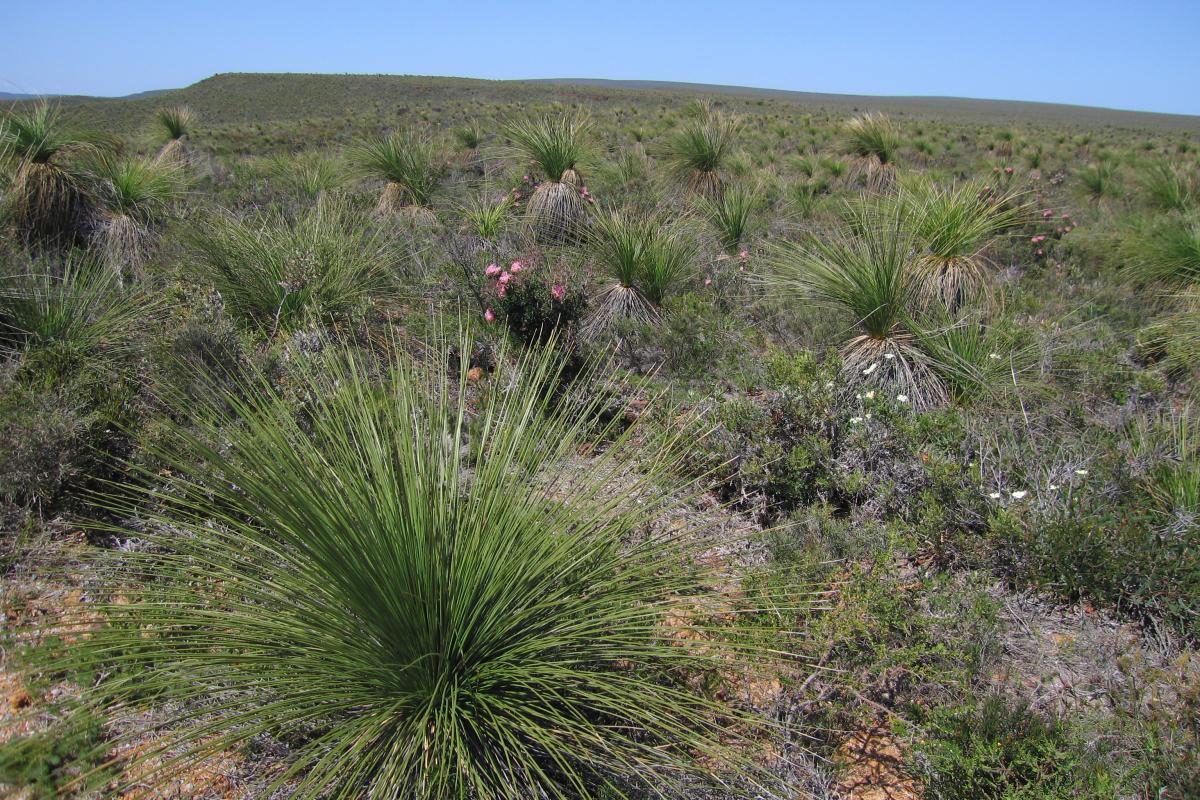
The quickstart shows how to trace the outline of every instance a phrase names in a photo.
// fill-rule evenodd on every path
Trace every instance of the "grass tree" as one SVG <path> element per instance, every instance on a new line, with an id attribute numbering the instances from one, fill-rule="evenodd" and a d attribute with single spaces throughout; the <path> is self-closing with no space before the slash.
<path id="1" fill-rule="evenodd" d="M 672 172 L 691 190 L 708 197 L 714 197 L 720 193 L 723 185 L 723 171 L 728 167 L 741 126 L 740 120 L 732 116 L 702 108 L 699 112 L 683 121 L 679 129 L 668 138 L 662 149 L 662 155 Z"/>
<path id="2" fill-rule="evenodd" d="M 1111 197 L 1116 197 L 1120 195 L 1116 168 L 1111 160 L 1100 160 L 1086 167 L 1079 172 L 1079 179 L 1088 197 L 1094 201 L 1098 201 Z"/>
<path id="3" fill-rule="evenodd" d="M 538 238 L 547 243 L 575 242 L 582 237 L 587 219 L 587 204 L 581 195 L 582 185 L 577 169 L 588 151 L 587 137 L 590 131 L 590 124 L 582 115 L 564 115 L 531 119 L 511 119 L 503 130 L 520 156 L 534 163 L 544 178 L 534 190 L 528 201 L 526 215 Z"/>
<path id="4" fill-rule="evenodd" d="M 973 296 L 987 291 L 994 265 L 988 257 L 988 249 L 997 237 L 1011 233 L 1029 217 L 1029 207 L 1018 194 L 1012 192 L 996 193 L 976 181 L 945 187 L 921 176 L 904 183 L 897 198 L 901 213 L 923 254 L 917 261 L 917 271 L 928 296 L 940 300 L 953 315 Z"/>
<path id="5" fill-rule="evenodd" d="M 915 330 L 923 302 L 915 271 L 915 242 L 895 203 L 859 202 L 847 205 L 840 226 L 834 231 L 779 245 L 770 259 L 770 268 L 762 278 L 766 286 L 804 301 L 825 305 L 843 312 L 857 333 L 841 347 L 845 371 L 854 383 L 880 386 L 908 396 L 917 407 L 928 407 L 946 400 L 946 389 L 934 370 Z"/>
<path id="6" fill-rule="evenodd" d="M 311 404 L 303 419 L 267 385 L 234 395 L 188 428 L 173 427 L 135 487 L 116 491 L 104 503 L 119 518 L 136 514 L 143 547 L 97 554 L 109 584 L 94 586 L 95 613 L 56 667 L 96 676 L 82 700 L 82 710 L 131 723 L 98 745 L 132 758 L 127 780 L 148 782 L 253 741 L 285 740 L 287 762 L 265 793 L 286 787 L 289 797 L 464 798 L 682 796 L 719 777 L 768 795 L 783 788 L 758 764 L 771 723 L 718 698 L 738 694 L 719 687 L 766 660 L 766 628 L 736 596 L 706 606 L 696 595 L 713 570 L 702 558 L 705 537 L 654 524 L 671 506 L 667 501 L 626 502 L 641 492 L 659 498 L 687 431 L 633 441 L 639 428 L 606 431 L 609 444 L 583 468 L 572 468 L 595 427 L 605 400 L 572 391 L 569 401 L 545 388 L 558 383 L 561 359 L 551 347 L 514 358 L 501 351 L 502 383 L 480 395 L 447 351 L 470 351 L 471 337 L 434 344 L 420 363 L 400 354 L 379 380 L 375 370 L 346 356 L 321 373 L 297 370 L 295 380 Z M 175 713 L 153 718 L 143 712 L 148 699 Z M 739 637 L 723 634 L 737 618 Z"/>
<path id="7" fill-rule="evenodd" d="M 466 220 L 475 234 L 486 240 L 494 240 L 504 229 L 509 220 L 513 201 L 507 194 L 502 196 L 498 199 L 490 200 L 485 194 L 479 194 L 470 199 L 462 210 Z"/>
<path id="8" fill-rule="evenodd" d="M 217 213 L 198 225 L 190 239 L 202 275 L 216 287 L 232 313 L 247 327 L 269 337 L 310 321 L 338 319 L 391 286 L 401 257 L 396 244 L 342 200 L 328 196 L 294 220 L 277 213 L 247 220 L 228 213 Z"/>
<path id="9" fill-rule="evenodd" d="M 845 123 L 843 132 L 846 151 L 855 157 L 854 172 L 865 176 L 867 186 L 871 191 L 884 192 L 894 187 L 896 180 L 896 160 L 900 144 L 900 138 L 890 119 L 880 113 L 868 113 L 851 119 Z"/>
<path id="10" fill-rule="evenodd" d="M 345 180 L 342 163 L 334 156 L 315 150 L 310 150 L 295 155 L 279 156 L 272 159 L 269 165 L 270 174 L 288 193 L 299 199 L 310 202 L 318 200 L 328 193 L 336 191 L 344 186 Z"/>
<path id="11" fill-rule="evenodd" d="M 1127 277 L 1137 284 L 1156 284 L 1181 289 L 1200 284 L 1200 212 L 1187 215 L 1175 215 L 1160 217 L 1145 223 L 1123 242 L 1124 267 Z"/>
<path id="12" fill-rule="evenodd" d="M 471 123 L 454 129 L 454 138 L 464 150 L 473 151 L 477 149 L 482 141 L 483 135 L 477 125 Z"/>
<path id="13" fill-rule="evenodd" d="M 1193 286 L 1171 297 L 1173 308 L 1139 333 L 1138 338 L 1140 349 L 1149 357 L 1164 364 L 1168 370 L 1182 376 L 1200 374 L 1200 367 L 1197 363 L 1196 355 L 1200 350 L 1200 286 Z"/>
<path id="14" fill-rule="evenodd" d="M 156 115 L 156 119 L 161 129 L 167 135 L 167 140 L 156 156 L 159 161 L 176 158 L 183 154 L 184 140 L 189 134 L 196 119 L 195 113 L 185 104 L 160 109 Z"/>
<path id="15" fill-rule="evenodd" d="M 5 206 L 18 235 L 28 246 L 68 245 L 83 241 L 90 216 L 90 206 L 86 182 L 75 157 L 97 152 L 99 141 L 96 137 L 70 130 L 64 123 L 59 107 L 43 101 L 30 105 L 12 107 L 0 122 L 0 160 L 6 173 Z"/>
<path id="16" fill-rule="evenodd" d="M 585 336 L 596 336 L 608 330 L 621 319 L 647 323 L 659 320 L 661 303 L 694 271 L 695 241 L 681 225 L 664 223 L 658 216 L 643 216 L 616 210 L 599 215 L 593 223 L 587 240 L 593 257 L 602 270 L 604 283 L 595 302 L 595 308 L 584 327 Z"/>
<path id="17" fill-rule="evenodd" d="M 96 215 L 93 234 L 108 262 L 119 272 L 126 267 L 139 270 L 151 252 L 155 233 L 154 226 L 162 220 L 171 206 L 185 194 L 189 181 L 188 169 L 177 159 L 154 159 L 105 153 L 94 159 L 89 169 L 95 195 Z"/>
<path id="18" fill-rule="evenodd" d="M 1190 173 L 1181 167 L 1164 160 L 1156 160 L 1139 169 L 1139 181 L 1144 194 L 1152 206 L 1164 211 L 1186 212 L 1200 201 L 1200 181 L 1195 174 Z"/>
<path id="19" fill-rule="evenodd" d="M 359 143 L 350 149 L 350 157 L 364 177 L 385 180 L 385 185 L 377 205 L 378 213 L 387 214 L 402 210 L 424 218 L 432 218 L 432 213 L 428 207 L 433 193 L 445 172 L 445 163 L 439 146 L 428 136 L 409 130 L 394 132 L 388 136 Z"/>
<path id="20" fill-rule="evenodd" d="M 61 258 L 44 257 L 31 259 L 23 264 L 5 264 L 0 283 L 0 340 L 12 350 L 34 355 L 44 375 L 57 375 L 64 371 L 125 362 L 132 353 L 133 335 L 154 305 L 153 301 L 124 289 L 118 276 L 95 258 L 74 255 Z"/>
<path id="21" fill-rule="evenodd" d="M 951 316 L 944 309 L 924 316 L 913 329 L 933 371 L 941 378 L 951 400 L 962 405 L 1014 395 L 1026 396 L 1037 385 L 1033 377 L 1041 363 L 1044 350 L 1042 343 L 1027 336 L 1025 330 L 985 319 L 979 311 Z"/>
<path id="22" fill-rule="evenodd" d="M 751 187 L 743 182 L 729 187 L 715 197 L 698 195 L 694 201 L 699 212 L 709 223 L 721 247 L 729 254 L 735 254 L 743 243 L 747 241 L 757 225 L 756 216 L 762 205 L 762 195 L 757 187 Z"/>

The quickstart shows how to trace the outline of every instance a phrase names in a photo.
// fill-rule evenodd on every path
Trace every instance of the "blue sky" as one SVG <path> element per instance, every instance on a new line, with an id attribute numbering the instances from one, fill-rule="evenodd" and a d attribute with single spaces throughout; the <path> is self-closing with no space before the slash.
<path id="1" fill-rule="evenodd" d="M 215 73 L 235 71 L 356 72 L 464 76 L 489 78 L 586 77 L 670 80 L 856 94 L 944 95 L 1062 102 L 1200 115 L 1200 0 L 1041 2 L 903 2 L 636 2 L 474 2 L 285 2 L 156 0 L 152 2 L 57 2 L 47 5 L 11 0 L 0 13 L 7 34 L 0 55 L 0 91 L 115 95 L 186 85 Z"/>

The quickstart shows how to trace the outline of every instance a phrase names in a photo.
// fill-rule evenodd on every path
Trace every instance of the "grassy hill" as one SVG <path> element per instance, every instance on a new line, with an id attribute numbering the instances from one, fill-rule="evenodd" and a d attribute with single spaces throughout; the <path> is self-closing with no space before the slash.
<path id="1" fill-rule="evenodd" d="M 927 97 L 878 97 L 812 93 L 701 84 L 581 79 L 502 81 L 425 76 L 227 73 L 215 75 L 185 88 L 118 98 L 63 97 L 59 100 L 74 110 L 82 123 L 129 134 L 161 105 L 181 103 L 193 107 L 209 127 L 293 123 L 370 117 L 440 119 L 466 117 L 481 104 L 518 107 L 555 103 L 574 105 L 652 109 L 681 104 L 701 95 L 715 96 L 737 110 L 790 115 L 795 113 L 844 114 L 877 109 L 899 117 L 945 119 L 988 124 L 1032 126 L 1111 127 L 1152 131 L 1200 131 L 1200 117 L 1014 101 Z"/>

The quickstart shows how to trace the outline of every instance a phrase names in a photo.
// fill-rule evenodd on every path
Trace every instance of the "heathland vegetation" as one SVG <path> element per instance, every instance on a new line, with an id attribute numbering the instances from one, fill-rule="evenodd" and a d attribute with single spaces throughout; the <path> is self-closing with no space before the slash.
<path id="1" fill-rule="evenodd" d="M 0 793 L 17 797 L 610 798 L 1193 798 L 1200 793 L 1200 169 L 1200 120 L 1049 106 L 783 95 L 778 93 L 357 76 L 226 75 L 148 98 L 6 102 L 0 123 Z"/>

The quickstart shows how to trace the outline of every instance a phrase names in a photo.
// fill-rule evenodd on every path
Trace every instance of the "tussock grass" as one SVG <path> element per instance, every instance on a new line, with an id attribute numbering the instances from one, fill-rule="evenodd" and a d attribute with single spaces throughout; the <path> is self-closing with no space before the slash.
<path id="1" fill-rule="evenodd" d="M 539 240 L 548 243 L 573 243 L 583 238 L 588 206 L 580 195 L 581 182 L 577 168 L 589 152 L 588 137 L 592 126 L 584 115 L 568 115 L 555 117 L 525 118 L 510 119 L 504 128 L 505 136 L 512 142 L 516 153 L 521 157 L 533 162 L 546 180 L 538 185 L 529 199 L 526 210 L 526 217 Z"/>
<path id="2" fill-rule="evenodd" d="M 124 267 L 139 270 L 150 255 L 154 240 L 153 226 L 162 219 L 173 205 L 182 199 L 187 191 L 190 179 L 187 168 L 178 161 L 102 154 L 88 164 L 89 176 L 94 188 L 97 211 L 94 234 L 107 261 L 119 271 Z"/>
<path id="3" fill-rule="evenodd" d="M 162 161 L 178 157 L 182 151 L 183 141 L 190 133 L 197 116 L 191 108 L 185 105 L 179 105 L 159 109 L 156 115 L 156 120 L 167 137 L 167 141 L 160 150 L 157 156 L 158 160 Z"/>
<path id="4" fill-rule="evenodd" d="M 767 654 L 749 638 L 732 639 L 696 595 L 707 576 L 695 532 L 657 532 L 651 525 L 670 504 L 627 500 L 645 491 L 658 498 L 687 429 L 641 441 L 636 474 L 626 460 L 635 433 L 608 430 L 610 445 L 584 468 L 572 469 L 604 400 L 581 391 L 565 398 L 546 390 L 559 381 L 559 357 L 553 348 L 500 359 L 502 389 L 471 398 L 465 359 L 455 367 L 446 353 L 470 351 L 471 337 L 456 340 L 433 342 L 422 361 L 398 354 L 380 382 L 364 364 L 348 356 L 322 374 L 310 371 L 294 376 L 311 405 L 306 422 L 266 386 L 237 394 L 229 411 L 214 410 L 193 429 L 174 427 L 156 456 L 169 466 L 167 490 L 119 490 L 99 501 L 119 515 L 134 513 L 145 522 L 144 547 L 121 553 L 113 584 L 96 590 L 115 594 L 142 578 L 128 601 L 96 604 L 108 624 L 90 626 L 59 667 L 103 674 L 84 699 L 85 707 L 132 718 L 135 726 L 102 745 L 117 748 L 143 734 L 137 711 L 147 695 L 180 710 L 149 746 L 130 750 L 144 782 L 263 736 L 288 740 L 288 765 L 276 781 L 294 796 L 602 798 L 647 792 L 672 796 L 725 777 L 746 791 L 771 792 L 775 784 L 748 743 L 771 732 L 772 724 L 700 689 L 699 677 L 724 675 L 733 657 L 752 665 Z"/>
<path id="5" fill-rule="evenodd" d="M 270 161 L 269 168 L 271 175 L 291 193 L 304 200 L 313 201 L 344 186 L 346 178 L 341 161 L 337 157 L 315 150 L 292 155 L 275 157 Z"/>
<path id="6" fill-rule="evenodd" d="M 1160 210 L 1185 212 L 1195 206 L 1200 196 L 1200 186 L 1195 175 L 1167 161 L 1161 160 L 1145 164 L 1139 171 L 1139 182 L 1146 197 L 1152 206 Z"/>
<path id="7" fill-rule="evenodd" d="M 854 168 L 855 173 L 864 175 L 869 189 L 878 192 L 887 192 L 895 185 L 896 175 L 895 163 L 900 144 L 899 136 L 890 119 L 882 114 L 868 113 L 846 121 L 843 129 L 844 145 L 847 152 L 855 157 Z"/>
<path id="8" fill-rule="evenodd" d="M 492 240 L 502 233 L 510 218 L 512 203 L 511 197 L 505 195 L 496 200 L 489 200 L 486 195 L 480 194 L 473 197 L 462 209 L 463 215 L 476 234 L 486 240 Z"/>
<path id="9" fill-rule="evenodd" d="M 199 223 L 190 241 L 201 275 L 217 288 L 233 315 L 248 327 L 270 337 L 315 319 L 338 319 L 390 288 L 402 256 L 395 241 L 388 238 L 344 200 L 328 197 L 293 221 L 276 212 L 256 219 L 242 219 L 229 212 L 218 213 Z"/>
<path id="10" fill-rule="evenodd" d="M 389 214 L 410 206 L 426 210 L 446 167 L 438 146 L 430 137 L 411 131 L 397 131 L 386 137 L 360 142 L 349 150 L 350 159 L 364 177 L 380 179 L 386 182 L 376 210 L 382 214 Z"/>
<path id="11" fill-rule="evenodd" d="M 66 125 L 59 107 L 44 101 L 25 108 L 12 107 L 0 122 L 0 162 L 8 176 L 4 200 L 9 215 L 19 237 L 30 246 L 62 246 L 80 242 L 85 235 L 90 211 L 87 187 L 72 157 L 96 152 L 104 141 L 96 137 L 71 130 Z"/>
<path id="12" fill-rule="evenodd" d="M 1146 222 L 1123 242 L 1122 249 L 1125 256 L 1124 271 L 1128 279 L 1140 285 L 1154 284 L 1179 289 L 1200 283 L 1200 214 L 1163 217 Z"/>
<path id="13" fill-rule="evenodd" d="M 23 263 L 8 263 L 0 280 L 0 339 L 10 348 L 21 352 L 37 351 L 49 355 L 60 369 L 85 368 L 90 363 L 111 364 L 121 362 L 133 353 L 134 334 L 156 305 L 154 301 L 134 291 L 125 291 L 118 276 L 106 265 L 94 258 L 74 255 L 64 258 L 39 258 Z"/>
<path id="14" fill-rule="evenodd" d="M 723 185 L 722 172 L 728 167 L 742 124 L 738 118 L 721 112 L 713 112 L 703 108 L 694 116 L 684 120 L 679 129 L 671 135 L 662 148 L 662 156 L 670 169 L 689 189 L 705 196 L 714 197 L 721 192 Z"/>
<path id="15" fill-rule="evenodd" d="M 611 329 L 619 320 L 628 319 L 644 324 L 659 320 L 661 303 L 694 271 L 695 241 L 683 226 L 667 224 L 658 215 L 639 215 L 629 211 L 614 210 L 597 216 L 593 222 L 588 237 L 588 249 L 604 274 L 605 283 L 598 296 L 593 313 L 584 326 L 584 336 L 593 337 Z"/>
<path id="16" fill-rule="evenodd" d="M 923 306 L 914 266 L 915 241 L 897 205 L 862 202 L 846 205 L 841 225 L 833 231 L 778 245 L 770 258 L 770 270 L 761 278 L 766 287 L 805 301 L 836 308 L 845 314 L 857 333 L 841 347 L 846 373 L 853 382 L 879 385 L 908 396 L 917 407 L 929 407 L 946 400 L 946 388 L 931 366 L 913 328 Z"/>
<path id="17" fill-rule="evenodd" d="M 994 192 L 979 182 L 967 182 L 952 186 L 941 186 L 925 177 L 915 177 L 902 183 L 898 198 L 903 215 L 924 255 L 918 260 L 918 272 L 928 296 L 940 300 L 953 314 L 970 298 L 989 291 L 994 265 L 987 256 L 988 249 L 995 238 L 1013 232 L 1030 218 L 1030 207 L 1022 196 L 1015 192 Z"/>
<path id="18" fill-rule="evenodd" d="M 748 240 L 757 226 L 757 215 L 761 210 L 763 204 L 762 191 L 757 187 L 752 187 L 746 184 L 737 184 L 727 188 L 716 197 L 698 195 L 695 199 L 696 209 L 706 218 L 713 230 L 721 247 L 729 254 L 735 254 L 742 244 Z"/>

